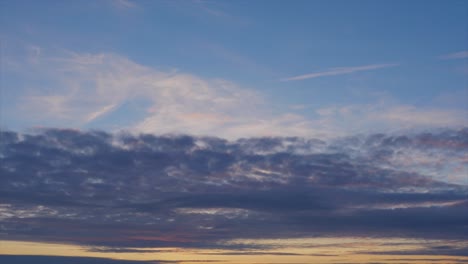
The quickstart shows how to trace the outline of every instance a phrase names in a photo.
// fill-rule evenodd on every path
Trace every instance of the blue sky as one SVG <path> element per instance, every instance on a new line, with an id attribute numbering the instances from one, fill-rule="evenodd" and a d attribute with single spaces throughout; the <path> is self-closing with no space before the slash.
<path id="1" fill-rule="evenodd" d="M 275 1 L 120 1 L 3 1 L 0 27 L 2 42 L 2 126 L 11 129 L 24 129 L 41 126 L 136 130 L 145 132 L 214 134 L 229 137 L 296 134 L 300 136 L 341 135 L 338 131 L 358 132 L 466 125 L 467 77 L 467 3 L 463 1 L 296 1 L 292 4 Z M 133 78 L 156 81 L 168 76 L 177 79 L 170 90 L 190 89 L 190 91 L 173 91 L 172 103 L 156 90 L 134 80 L 131 87 L 98 88 L 104 77 L 122 84 Z M 205 115 L 207 124 L 201 118 L 196 125 L 179 116 L 192 114 Z M 235 97 L 231 106 L 212 103 Z M 154 129 L 162 122 L 170 122 L 166 129 Z M 204 97 L 200 107 L 192 94 Z M 66 68 L 72 69 L 67 76 L 57 72 Z M 106 98 L 117 90 L 121 95 L 116 98 Z M 206 86 L 204 92 L 195 84 L 201 81 Z M 180 88 L 180 78 L 186 79 L 185 88 Z M 77 74 L 76 67 L 89 72 Z M 230 87 L 220 89 L 219 81 Z M 109 58 L 104 61 L 95 61 L 103 56 Z M 83 62 L 84 57 L 95 62 Z M 158 113 L 169 118 L 157 118 Z M 380 112 L 380 116 L 368 116 Z M 256 120 L 262 120 L 261 127 Z"/>

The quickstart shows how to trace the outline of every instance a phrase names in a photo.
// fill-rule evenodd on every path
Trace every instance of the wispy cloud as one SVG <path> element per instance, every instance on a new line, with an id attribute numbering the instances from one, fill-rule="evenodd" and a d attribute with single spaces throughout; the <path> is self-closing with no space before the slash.
<path id="1" fill-rule="evenodd" d="M 356 72 L 365 71 L 375 70 L 378 69 L 398 66 L 400 64 L 373 64 L 369 65 L 350 67 L 341 67 L 331 68 L 325 71 L 317 72 L 301 75 L 290 77 L 284 78 L 280 80 L 282 81 L 293 81 L 300 80 L 309 79 L 326 76 L 330 76 L 348 74 Z"/>
<path id="2" fill-rule="evenodd" d="M 128 0 L 111 0 L 111 3 L 116 7 L 122 9 L 128 9 L 137 7 L 136 3 L 132 1 Z"/>
<path id="3" fill-rule="evenodd" d="M 295 112 L 308 106 L 297 105 L 288 110 L 275 114 L 273 105 L 265 99 L 263 94 L 226 80 L 218 79 L 209 79 L 171 69 L 157 69 L 139 64 L 125 57 L 115 54 L 91 54 L 69 52 L 65 54 L 50 56 L 43 56 L 34 63 L 27 61 L 32 72 L 38 72 L 47 82 L 46 86 L 36 82 L 34 76 L 25 75 L 25 83 L 24 92 L 10 111 L 22 114 L 25 122 L 34 122 L 34 125 L 47 126 L 64 126 L 83 127 L 103 116 L 109 117 L 105 123 L 93 122 L 92 128 L 121 128 L 139 132 L 163 134 L 168 133 L 185 133 L 189 131 L 195 135 L 221 135 L 225 138 L 236 139 L 241 137 L 268 136 L 337 137 L 352 133 L 372 131 L 377 132 L 399 129 L 424 129 L 432 127 L 458 127 L 468 123 L 464 112 L 454 109 L 422 108 L 394 103 L 377 103 L 357 105 L 324 106 L 320 109 L 311 109 L 319 114 L 313 117 Z M 385 64 L 346 68 L 335 68 L 327 74 L 347 73 L 391 66 L 391 64 Z"/>
<path id="4" fill-rule="evenodd" d="M 426 129 L 438 127 L 459 127 L 466 126 L 468 121 L 466 117 L 466 112 L 454 109 L 436 108 L 426 108 L 416 107 L 412 105 L 396 104 L 385 102 L 376 102 L 378 103 L 335 106 L 324 107 L 316 110 L 320 117 L 313 121 L 323 127 L 327 127 L 328 131 L 346 131 L 349 133 L 363 133 L 371 131 L 378 133 L 384 131 L 396 131 L 420 129 Z"/>
<path id="5" fill-rule="evenodd" d="M 89 122 L 90 122 L 110 112 L 114 109 L 115 109 L 117 105 L 116 104 L 112 104 L 107 106 L 106 106 L 101 109 L 98 110 L 98 111 L 91 113 L 88 117 L 86 121 Z"/>
<path id="6" fill-rule="evenodd" d="M 195 0 L 190 1 L 165 1 L 168 6 L 172 7 L 175 11 L 185 16 L 187 15 L 199 19 L 214 19 L 218 22 L 244 27 L 252 23 L 252 21 L 243 16 L 238 16 L 240 15 L 230 12 L 232 11 L 229 7 L 229 2 L 213 1 Z"/>
<path id="7" fill-rule="evenodd" d="M 468 51 L 459 51 L 461 52 L 452 53 L 440 56 L 438 57 L 441 59 L 449 60 L 452 59 L 461 59 L 468 58 Z"/>

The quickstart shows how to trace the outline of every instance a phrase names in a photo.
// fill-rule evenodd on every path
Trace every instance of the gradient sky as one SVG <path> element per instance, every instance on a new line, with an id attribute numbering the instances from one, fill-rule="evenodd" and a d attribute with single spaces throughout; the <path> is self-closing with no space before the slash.
<path id="1" fill-rule="evenodd" d="M 117 263 L 201 263 L 408 263 L 468 263 L 468 16 L 468 1 L 187 1 L 106 0 L 60 1 L 4 0 L 0 2 L 0 256 L 10 263 L 100 263 L 111 258 Z"/>

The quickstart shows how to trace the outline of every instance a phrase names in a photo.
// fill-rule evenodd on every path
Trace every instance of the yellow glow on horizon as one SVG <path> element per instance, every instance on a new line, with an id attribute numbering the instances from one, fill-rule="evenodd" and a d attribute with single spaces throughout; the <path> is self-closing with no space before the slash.
<path id="1" fill-rule="evenodd" d="M 315 238 L 293 239 L 265 239 L 233 240 L 225 243 L 232 244 L 252 244 L 270 246 L 275 249 L 257 250 L 247 250 L 243 251 L 229 250 L 170 248 L 131 248 L 135 250 L 154 250 L 154 252 L 96 252 L 87 247 L 67 244 L 13 241 L 0 241 L 0 254 L 11 255 L 33 255 L 58 256 L 91 257 L 130 260 L 147 260 L 178 261 L 185 264 L 198 264 L 204 260 L 214 264 L 231 263 L 296 263 L 339 263 L 354 262 L 358 263 L 375 262 L 395 263 L 404 259 L 409 263 L 421 264 L 428 262 L 423 259 L 439 259 L 445 263 L 454 263 L 458 260 L 468 261 L 468 257 L 425 255 L 413 255 L 371 254 L 365 252 L 379 252 L 423 249 L 425 245 L 442 245 L 447 242 L 435 240 L 399 239 L 349 238 Z M 457 242 L 465 247 L 467 242 Z"/>

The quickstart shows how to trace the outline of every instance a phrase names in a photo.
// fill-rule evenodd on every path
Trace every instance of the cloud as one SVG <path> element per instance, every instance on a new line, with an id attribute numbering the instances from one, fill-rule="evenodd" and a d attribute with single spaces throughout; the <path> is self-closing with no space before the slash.
<path id="1" fill-rule="evenodd" d="M 444 245 L 440 246 L 436 246 L 424 248 L 417 250 L 394 251 L 372 252 L 365 252 L 371 254 L 375 254 L 396 255 L 416 255 L 420 256 L 429 255 L 435 256 L 439 255 L 444 256 L 464 256 L 468 257 L 468 246 L 452 245 Z"/>
<path id="2" fill-rule="evenodd" d="M 137 5 L 134 1 L 126 0 L 111 0 L 112 5 L 120 9 L 129 9 L 137 7 Z"/>
<path id="3" fill-rule="evenodd" d="M 255 107 L 262 108 L 262 99 L 252 91 L 240 88 L 234 84 L 224 80 L 205 80 L 199 77 L 171 70 L 167 71 L 160 71 L 137 64 L 123 57 L 112 54 L 99 54 L 95 55 L 70 53 L 66 56 L 51 58 L 42 62 L 47 68 L 43 74 L 49 76 L 60 87 L 66 87 L 48 93 L 36 89 L 23 99 L 25 112 L 41 112 L 42 119 L 54 120 L 58 118 L 83 125 L 106 113 L 118 110 L 118 106 L 128 102 L 140 100 L 146 100 L 149 105 L 144 120 L 136 120 L 137 124 L 130 124 L 143 131 L 166 133 L 185 131 L 189 130 L 201 134 L 226 126 L 234 126 L 238 123 L 253 122 L 254 116 L 249 120 L 239 120 L 241 114 L 255 113 Z"/>
<path id="4" fill-rule="evenodd" d="M 342 67 L 330 68 L 329 70 L 325 71 L 312 73 L 296 76 L 281 79 L 281 81 L 292 81 L 309 79 L 321 77 L 326 76 L 331 76 L 347 74 L 363 71 L 367 71 L 385 68 L 398 66 L 400 64 L 374 64 L 370 65 L 350 67 Z"/>
<path id="5" fill-rule="evenodd" d="M 116 104 L 113 104 L 106 106 L 99 110 L 95 112 L 90 114 L 86 120 L 86 122 L 90 122 L 102 116 L 116 108 L 117 105 Z"/>
<path id="6" fill-rule="evenodd" d="M 138 116 L 125 124 L 123 128 L 131 129 L 135 131 L 161 134 L 168 133 L 179 133 L 187 131 L 197 135 L 222 135 L 226 138 L 236 138 L 244 136 L 277 136 L 290 134 L 304 136 L 314 132 L 305 117 L 291 113 L 273 114 L 270 106 L 263 98 L 264 96 L 250 89 L 240 87 L 234 83 L 220 79 L 207 79 L 174 70 L 160 70 L 144 66 L 116 54 L 81 54 L 70 52 L 61 56 L 47 57 L 38 62 L 36 66 L 42 77 L 50 81 L 46 87 L 37 87 L 36 82 L 31 82 L 31 89 L 23 96 L 19 103 L 22 115 L 44 126 L 55 126 L 64 124 L 80 127 L 86 126 L 97 118 L 106 119 L 111 123 L 117 119 L 121 120 L 123 116 L 130 115 L 137 109 L 121 109 L 126 105 L 146 105 Z M 113 116 L 113 112 L 120 112 L 119 116 Z"/>
<path id="7" fill-rule="evenodd" d="M 316 110 L 319 116 L 318 120 L 322 126 L 328 127 L 329 131 L 346 131 L 350 133 L 363 133 L 389 131 L 393 132 L 413 130 L 416 129 L 422 130 L 435 128 L 452 127 L 465 127 L 468 123 L 466 116 L 466 111 L 462 111 L 453 109 L 433 108 L 420 108 L 410 105 L 392 104 L 381 102 L 371 104 L 362 104 L 324 107 Z"/>
<path id="8" fill-rule="evenodd" d="M 461 51 L 459 52 L 453 53 L 440 56 L 438 57 L 441 59 L 447 59 L 445 60 L 454 59 L 463 59 L 468 58 L 468 51 Z"/>
<path id="9" fill-rule="evenodd" d="M 390 135 L 383 134 L 363 135 L 332 140 L 296 138 L 247 138 L 231 141 L 215 137 L 135 135 L 124 133 L 114 134 L 98 131 L 48 129 L 29 134 L 2 132 L 0 146 L 0 201 L 0 238 L 10 240 L 74 243 L 87 246 L 116 248 L 159 247 L 255 249 L 256 246 L 228 243 L 237 239 L 318 237 L 397 237 L 435 239 L 463 239 L 468 233 L 466 222 L 468 216 L 467 179 L 450 179 L 454 168 L 466 168 L 467 129 L 447 130 L 430 133 Z M 428 164 L 420 154 L 425 152 L 431 159 Z"/>
<path id="10" fill-rule="evenodd" d="M 7 110 L 15 113 L 15 121 L 19 120 L 30 125 L 46 127 L 68 126 L 81 128 L 85 127 L 111 130 L 124 129 L 138 132 L 162 134 L 171 133 L 189 133 L 200 136 L 220 136 L 224 138 L 235 139 L 244 137 L 279 136 L 290 136 L 330 138 L 356 133 L 424 129 L 436 127 L 449 127 L 456 128 L 467 124 L 466 113 L 455 109 L 418 108 L 411 105 L 391 104 L 380 102 L 370 104 L 331 106 L 315 109 L 316 115 L 305 116 L 292 109 L 277 113 L 272 103 L 265 99 L 266 95 L 223 79 L 209 79 L 171 69 L 159 69 L 139 64 L 125 57 L 110 53 L 94 54 L 67 52 L 63 54 L 51 56 L 43 53 L 29 68 L 18 88 L 21 98 Z M 354 67 L 363 70 L 374 66 Z M 345 68 L 337 68 L 338 72 Z"/>
<path id="11" fill-rule="evenodd" d="M 28 263 L 60 264 L 64 263 L 85 264 L 156 264 L 160 263 L 163 264 L 176 263 L 178 262 L 166 261 L 162 262 L 158 261 L 140 261 L 122 260 L 118 260 L 103 258 L 80 257 L 50 256 L 19 255 L 0 255 L 0 260 L 5 263 L 27 264 Z"/>
<path id="12" fill-rule="evenodd" d="M 246 17 L 239 16 L 231 12 L 228 3 L 219 2 L 213 1 L 195 0 L 193 1 L 174 1 L 167 3 L 171 7 L 176 11 L 179 12 L 185 16 L 189 16 L 194 17 L 198 19 L 207 19 L 211 20 L 214 18 L 217 22 L 226 23 L 236 26 L 245 26 L 251 24 L 251 20 Z"/>

